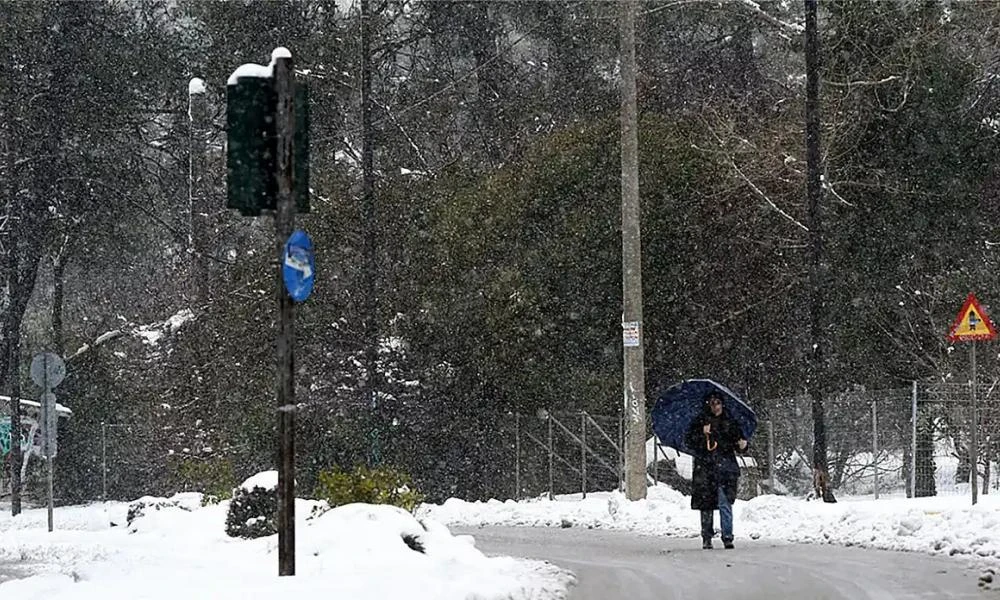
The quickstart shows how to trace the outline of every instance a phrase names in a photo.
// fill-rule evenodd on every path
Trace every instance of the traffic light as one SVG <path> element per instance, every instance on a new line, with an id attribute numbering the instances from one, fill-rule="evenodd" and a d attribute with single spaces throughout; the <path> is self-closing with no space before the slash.
<path id="1" fill-rule="evenodd" d="M 310 121 L 308 84 L 296 84 L 294 92 L 295 112 L 294 158 L 294 178 L 295 184 L 294 197 L 297 213 L 310 213 L 310 189 L 309 180 L 310 168 L 309 131 Z"/>
<path id="2" fill-rule="evenodd" d="M 227 85 L 227 208 L 236 209 L 244 216 L 259 216 L 263 210 L 275 210 L 277 203 L 277 146 L 276 123 L 277 95 L 273 78 L 265 77 L 239 77 L 234 84 Z M 308 88 L 306 84 L 295 83 L 295 97 L 294 174 L 295 186 L 294 192 L 297 213 L 308 213 L 310 209 L 309 200 L 309 107 Z"/>

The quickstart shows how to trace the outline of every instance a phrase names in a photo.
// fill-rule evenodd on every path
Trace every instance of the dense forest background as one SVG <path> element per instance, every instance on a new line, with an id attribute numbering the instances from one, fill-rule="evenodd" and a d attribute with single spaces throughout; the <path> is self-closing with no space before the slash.
<path id="1" fill-rule="evenodd" d="M 378 399 L 374 412 L 364 398 L 364 216 L 360 198 L 360 24 L 356 5 L 322 0 L 18 2 L 0 1 L 0 238 L 4 258 L 0 373 L 8 374 L 11 343 L 19 339 L 24 395 L 34 394 L 26 363 L 36 351 L 54 350 L 67 357 L 71 376 L 57 392 L 75 414 L 62 431 L 57 495 L 65 502 L 100 497 L 104 453 L 113 496 L 230 483 L 274 464 L 274 243 L 271 217 L 245 218 L 225 209 L 225 80 L 240 63 L 267 63 L 272 48 L 286 46 L 311 90 L 311 213 L 297 217 L 317 245 L 318 274 L 314 294 L 298 311 L 299 487 L 310 490 L 319 469 L 376 460 L 404 468 L 432 498 L 510 496 L 512 415 L 544 408 L 617 415 L 621 404 L 621 241 L 617 6 L 613 2 L 396 0 L 374 2 L 372 55 L 376 168 Z M 997 197 L 1000 4 L 984 2 L 836 0 L 820 5 L 825 262 L 826 393 L 907 386 L 911 380 L 965 381 L 966 350 L 949 348 L 944 335 L 968 291 L 975 291 L 988 308 L 1000 291 L 1000 204 Z M 712 376 L 759 400 L 802 393 L 808 338 L 802 6 L 791 2 L 651 0 L 642 4 L 638 29 L 640 137 L 646 380 L 649 403 L 660 386 L 691 376 Z M 205 79 L 208 127 L 190 126 L 188 82 Z M 991 344 L 979 353 L 982 378 L 996 378 L 996 349 Z M 195 191 L 189 189 L 190 152 L 202 153 Z"/>

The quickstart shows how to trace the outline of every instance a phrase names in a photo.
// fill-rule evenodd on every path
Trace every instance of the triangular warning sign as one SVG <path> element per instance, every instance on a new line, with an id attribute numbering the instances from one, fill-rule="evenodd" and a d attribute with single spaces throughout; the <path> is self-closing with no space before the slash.
<path id="1" fill-rule="evenodd" d="M 961 341 L 992 340 L 997 336 L 994 326 L 974 295 L 970 293 L 959 312 L 957 317 L 948 334 L 948 340 L 952 342 Z"/>

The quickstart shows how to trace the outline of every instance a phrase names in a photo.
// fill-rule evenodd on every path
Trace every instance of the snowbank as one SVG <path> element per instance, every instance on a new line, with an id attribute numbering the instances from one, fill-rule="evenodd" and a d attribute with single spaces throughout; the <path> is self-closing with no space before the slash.
<path id="1" fill-rule="evenodd" d="M 268 491 L 275 490 L 278 486 L 279 480 L 278 471 L 274 470 L 270 470 L 259 473 L 249 478 L 241 484 L 240 488 L 250 493 L 255 488 L 261 488 Z"/>
<path id="2" fill-rule="evenodd" d="M 18 517 L 0 516 L 0 563 L 24 568 L 35 576 L 0 583 L 0 596 L 22 599 L 68 597 L 78 600 L 174 600 L 178 598 L 317 597 L 367 599 L 399 597 L 433 600 L 477 598 L 518 599 L 564 598 L 573 576 L 546 563 L 502 557 L 488 558 L 475 548 L 472 538 L 452 535 L 445 526 L 428 520 L 420 521 L 401 509 L 387 506 L 351 505 L 333 509 L 316 518 L 308 518 L 316 502 L 297 500 L 297 576 L 277 578 L 277 536 L 251 540 L 232 539 L 223 534 L 227 503 L 201 508 L 200 499 L 187 496 L 169 499 L 143 499 L 154 507 L 125 527 L 128 504 L 120 503 L 56 509 L 56 532 L 47 533 L 45 510 L 30 510 Z"/>
<path id="3" fill-rule="evenodd" d="M 972 508 L 969 498 L 953 496 L 913 499 L 902 498 L 877 500 L 844 498 L 835 504 L 778 496 L 761 496 L 747 502 L 738 501 L 734 507 L 736 538 L 769 539 L 811 543 L 825 543 L 937 554 L 965 556 L 1000 563 L 1000 497 L 982 496 L 978 505 Z M 628 502 L 620 492 L 588 494 L 585 500 L 578 494 L 547 500 L 468 502 L 452 499 L 441 505 L 424 505 L 419 513 L 452 526 L 484 526 L 493 525 L 583 527 L 628 530 L 647 534 L 695 537 L 699 535 L 698 514 L 690 509 L 689 498 L 663 485 L 650 488 L 647 500 Z"/>
<path id="4" fill-rule="evenodd" d="M 189 95 L 206 94 L 206 85 L 203 79 L 199 78 L 192 78 L 189 82 Z"/>

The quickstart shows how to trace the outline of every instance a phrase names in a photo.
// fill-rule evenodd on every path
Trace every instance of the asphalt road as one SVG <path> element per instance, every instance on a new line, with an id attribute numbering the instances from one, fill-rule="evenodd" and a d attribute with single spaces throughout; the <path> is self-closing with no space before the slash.
<path id="1" fill-rule="evenodd" d="M 776 600 L 788 598 L 817 599 L 884 600 L 895 599 L 1000 598 L 1000 592 L 979 588 L 980 571 L 954 559 L 911 553 L 902 553 L 823 545 L 803 545 L 738 539 L 736 549 L 701 550 L 700 540 L 645 536 L 624 532 L 578 529 L 532 528 L 457 529 L 455 532 L 475 536 L 477 548 L 486 553 L 547 560 L 574 572 L 579 580 L 569 600 L 656 600 L 679 599 L 733 600 L 744 599 Z"/>

